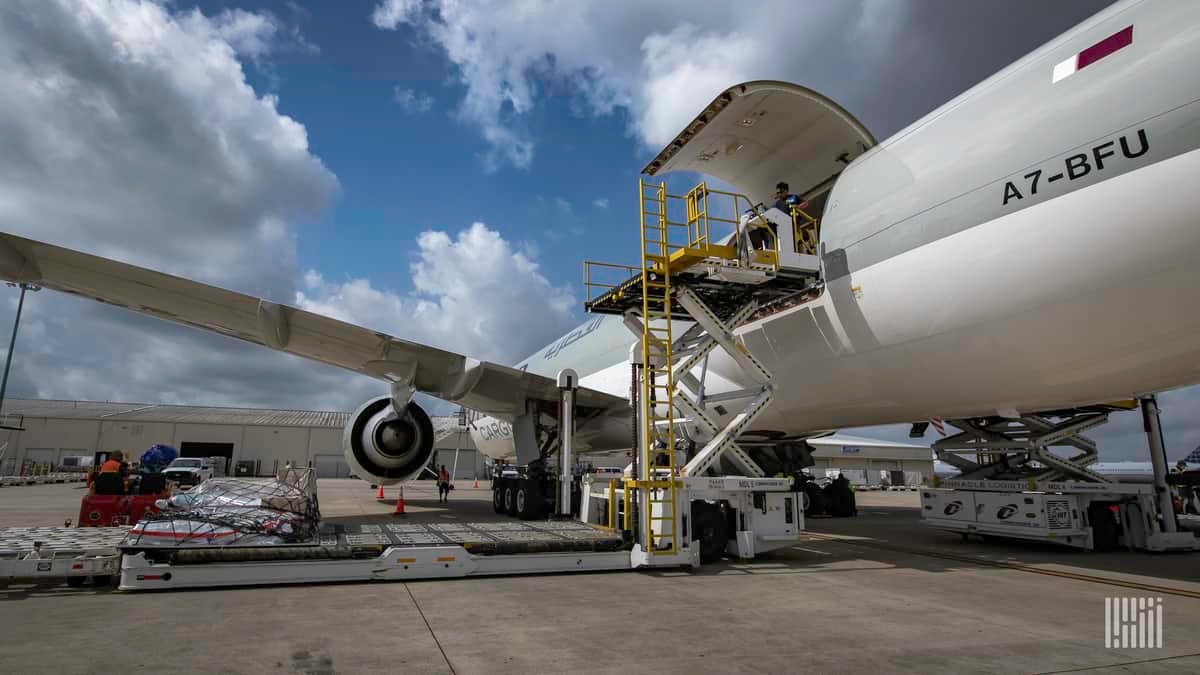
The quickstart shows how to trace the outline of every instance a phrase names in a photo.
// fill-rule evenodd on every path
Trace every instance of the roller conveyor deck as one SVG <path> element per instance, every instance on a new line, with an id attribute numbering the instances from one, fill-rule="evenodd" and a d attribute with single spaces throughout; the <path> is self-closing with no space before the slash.
<path id="1" fill-rule="evenodd" d="M 351 559 L 375 556 L 389 548 L 434 547 L 448 545 L 459 546 L 474 555 L 615 551 L 623 547 L 620 534 L 576 521 L 495 522 L 323 524 L 319 540 L 314 542 L 270 545 L 207 545 L 202 541 L 147 545 L 145 538 L 129 537 L 119 548 L 128 555 L 144 552 L 148 559 L 187 563 L 322 559 Z"/>

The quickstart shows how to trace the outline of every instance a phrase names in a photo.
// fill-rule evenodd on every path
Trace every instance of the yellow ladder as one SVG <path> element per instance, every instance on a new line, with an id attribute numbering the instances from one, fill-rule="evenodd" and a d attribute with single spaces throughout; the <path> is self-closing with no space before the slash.
<path id="1" fill-rule="evenodd" d="M 639 179 L 641 213 L 643 316 L 642 359 L 644 365 L 641 386 L 640 412 L 642 423 L 640 458 L 648 480 L 636 482 L 647 493 L 644 524 L 648 553 L 655 555 L 673 555 L 680 551 L 676 504 L 678 483 L 675 462 L 675 385 L 672 367 L 672 308 L 670 266 L 671 248 L 669 228 L 675 225 L 668 218 L 666 184 L 654 185 Z M 665 453 L 658 453 L 656 446 L 660 439 L 665 445 Z M 660 454 L 665 454 L 665 462 L 661 461 Z"/>

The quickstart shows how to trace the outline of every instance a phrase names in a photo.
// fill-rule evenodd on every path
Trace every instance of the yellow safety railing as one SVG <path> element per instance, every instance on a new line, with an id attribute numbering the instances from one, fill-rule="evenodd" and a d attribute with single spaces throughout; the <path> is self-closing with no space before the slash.
<path id="1" fill-rule="evenodd" d="M 796 253 L 816 255 L 819 241 L 819 230 L 818 221 L 801 208 L 793 206 L 791 210 L 795 248 Z"/>
<path id="2" fill-rule="evenodd" d="M 656 243 L 659 247 L 657 253 L 666 257 L 665 261 L 655 264 L 670 265 L 674 274 L 705 258 L 722 258 L 732 261 L 738 259 L 738 243 L 742 235 L 741 214 L 752 212 L 772 241 L 767 250 L 756 250 L 753 254 L 758 264 L 777 264 L 777 243 L 760 211 L 749 198 L 738 193 L 712 189 L 703 181 L 683 195 L 669 194 L 664 183 L 654 184 L 640 181 L 640 199 L 643 225 L 661 226 L 664 234 Z M 719 244 L 713 238 L 714 225 L 726 225 L 733 234 L 729 244 Z M 682 236 L 674 235 L 677 229 Z"/>
<path id="3" fill-rule="evenodd" d="M 665 182 L 655 184 L 640 180 L 639 185 L 639 202 L 644 250 L 650 246 L 652 272 L 660 274 L 669 266 L 672 275 L 700 261 L 713 258 L 738 261 L 743 232 L 741 216 L 749 212 L 755 216 L 749 222 L 762 229 L 769 242 L 766 248 L 749 251 L 750 261 L 758 265 L 778 265 L 778 241 L 758 207 L 747 196 L 737 193 L 712 189 L 703 181 L 683 195 L 668 193 Z M 642 267 L 588 260 L 584 264 L 584 282 L 586 302 L 590 303 L 606 296 L 619 301 L 625 297 L 623 288 L 627 286 L 632 301 L 638 291 L 635 287 L 642 276 Z M 800 209 L 792 213 L 797 252 L 816 253 L 817 221 Z M 649 231 L 654 235 L 649 240 L 645 236 Z"/>
<path id="4" fill-rule="evenodd" d="M 711 189 L 706 182 L 702 182 L 684 196 L 688 211 L 688 246 L 694 248 L 706 248 L 712 245 L 710 236 L 711 222 L 721 223 L 731 226 L 735 234 L 740 236 L 740 215 L 752 210 L 761 222 L 761 214 L 748 197 L 737 193 Z M 712 196 L 726 200 L 732 217 L 725 217 L 721 215 L 726 209 L 720 209 L 714 214 L 711 202 Z"/>
<path id="5" fill-rule="evenodd" d="M 631 278 L 639 273 L 640 268 L 636 266 L 585 260 L 584 269 L 584 283 L 586 299 L 589 302 L 629 282 Z M 607 280 L 615 275 L 616 280 Z"/>
<path id="6" fill-rule="evenodd" d="M 609 479 L 607 489 L 607 528 L 619 531 L 630 530 L 632 525 L 630 521 L 633 488 L 646 487 L 653 485 L 659 487 L 663 481 L 639 481 L 632 479 Z M 622 494 L 619 499 L 616 493 L 618 489 L 622 490 Z M 676 487 L 681 487 L 681 482 Z"/>

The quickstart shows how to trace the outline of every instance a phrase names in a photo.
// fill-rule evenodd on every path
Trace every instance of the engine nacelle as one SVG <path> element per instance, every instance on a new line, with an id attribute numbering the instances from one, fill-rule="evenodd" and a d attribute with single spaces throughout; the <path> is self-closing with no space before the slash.
<path id="1" fill-rule="evenodd" d="M 344 456 L 354 475 L 377 484 L 386 485 L 415 478 L 423 471 L 432 456 L 434 448 L 434 431 L 430 418 L 417 404 L 409 402 L 402 417 L 394 411 L 390 397 L 384 396 L 369 401 L 360 407 L 348 421 L 343 437 Z"/>

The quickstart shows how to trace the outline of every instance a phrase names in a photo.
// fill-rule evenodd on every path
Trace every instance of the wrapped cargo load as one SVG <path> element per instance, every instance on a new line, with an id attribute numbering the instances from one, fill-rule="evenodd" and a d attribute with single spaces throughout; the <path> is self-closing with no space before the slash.
<path id="1" fill-rule="evenodd" d="M 312 469 L 286 469 L 273 479 L 219 478 L 207 480 L 191 490 L 158 502 L 162 512 L 147 517 L 137 523 L 123 543 L 123 547 L 146 548 L 176 548 L 310 544 L 316 541 L 320 520 L 314 473 Z"/>

